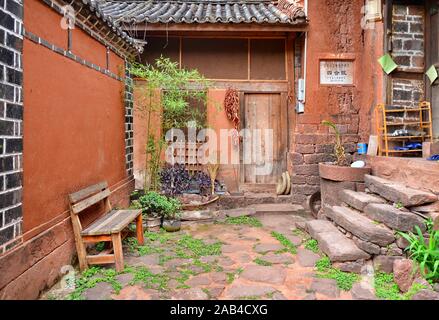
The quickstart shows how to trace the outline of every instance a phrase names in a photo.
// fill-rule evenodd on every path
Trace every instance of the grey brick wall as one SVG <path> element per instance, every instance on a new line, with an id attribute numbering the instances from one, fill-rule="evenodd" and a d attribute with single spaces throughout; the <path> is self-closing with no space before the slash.
<path id="1" fill-rule="evenodd" d="M 407 5 L 402 4 L 393 6 L 392 27 L 392 56 L 398 65 L 400 70 L 405 71 L 423 73 L 425 66 L 425 49 L 424 42 L 425 16 L 424 7 L 417 5 Z M 391 83 L 392 89 L 391 104 L 408 107 L 416 107 L 420 101 L 424 100 L 424 81 L 415 79 L 392 77 Z"/>
<path id="2" fill-rule="evenodd" d="M 22 81 L 23 77 L 22 58 L 22 49 L 23 39 L 22 35 L 23 25 L 23 11 L 22 0 L 0 0 L 0 255 L 21 242 L 22 226 L 22 207 L 21 203 L 22 193 L 22 167 L 23 135 L 22 130 L 23 106 Z"/>

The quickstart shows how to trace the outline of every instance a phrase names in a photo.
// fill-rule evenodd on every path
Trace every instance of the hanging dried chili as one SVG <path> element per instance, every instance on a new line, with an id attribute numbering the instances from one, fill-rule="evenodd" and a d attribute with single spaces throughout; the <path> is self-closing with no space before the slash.
<path id="1" fill-rule="evenodd" d="M 240 140 L 239 135 L 240 120 L 239 116 L 240 108 L 239 95 L 237 90 L 232 88 L 228 88 L 226 92 L 224 104 L 225 109 L 228 119 L 233 122 L 235 130 L 234 134 L 233 136 L 235 145 L 238 145 Z"/>

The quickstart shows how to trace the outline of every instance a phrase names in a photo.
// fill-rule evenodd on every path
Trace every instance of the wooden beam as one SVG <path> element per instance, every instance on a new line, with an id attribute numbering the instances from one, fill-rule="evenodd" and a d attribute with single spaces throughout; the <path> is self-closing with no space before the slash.
<path id="1" fill-rule="evenodd" d="M 125 25 L 123 30 L 132 31 L 141 31 L 158 32 L 156 31 L 169 32 L 181 31 L 188 32 L 192 31 L 203 32 L 297 32 L 308 31 L 308 25 L 294 25 L 272 24 L 274 25 L 266 24 L 195 24 L 153 24 L 149 23 L 147 24 L 138 24 L 133 26 Z"/>

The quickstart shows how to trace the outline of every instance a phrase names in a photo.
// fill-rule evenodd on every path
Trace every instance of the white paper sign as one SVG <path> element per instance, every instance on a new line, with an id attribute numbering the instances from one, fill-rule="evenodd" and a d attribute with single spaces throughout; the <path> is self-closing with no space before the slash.
<path id="1" fill-rule="evenodd" d="M 353 61 L 331 60 L 321 60 L 320 63 L 320 83 L 324 85 L 353 85 L 353 75 L 354 65 Z"/>

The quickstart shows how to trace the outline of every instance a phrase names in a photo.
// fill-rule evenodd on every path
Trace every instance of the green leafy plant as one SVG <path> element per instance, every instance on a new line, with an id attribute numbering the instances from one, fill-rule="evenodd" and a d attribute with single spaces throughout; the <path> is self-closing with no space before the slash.
<path id="1" fill-rule="evenodd" d="M 295 254 L 297 253 L 297 249 L 295 245 L 286 237 L 282 234 L 278 232 L 274 231 L 270 234 L 279 241 L 291 254 Z"/>
<path id="2" fill-rule="evenodd" d="M 319 248 L 317 240 L 313 239 L 308 239 L 305 243 L 305 248 L 315 253 L 317 253 L 319 252 Z"/>
<path id="3" fill-rule="evenodd" d="M 402 294 L 398 286 L 394 280 L 394 275 L 382 272 L 375 273 L 374 280 L 375 294 L 378 298 L 388 300 L 410 300 L 417 293 L 421 290 L 427 288 L 422 284 L 414 282 L 410 288 L 406 293 Z"/>
<path id="4" fill-rule="evenodd" d="M 336 164 L 339 166 L 345 166 L 349 165 L 343 145 L 341 139 L 341 135 L 339 130 L 336 125 L 332 122 L 327 120 L 323 120 L 321 124 L 329 127 L 333 130 L 335 134 L 334 155 L 336 158 Z"/>
<path id="5" fill-rule="evenodd" d="M 262 224 L 257 218 L 248 216 L 242 216 L 238 217 L 228 217 L 225 221 L 226 224 L 239 225 L 248 225 L 254 227 L 260 227 L 264 226 Z"/>
<path id="6" fill-rule="evenodd" d="M 144 195 L 140 197 L 137 201 L 133 201 L 132 206 L 142 209 L 143 214 L 150 216 L 155 217 L 161 216 L 167 219 L 178 219 L 181 208 L 181 204 L 179 200 L 174 198 L 169 198 L 154 191 L 151 191 Z"/>
<path id="7" fill-rule="evenodd" d="M 398 203 L 394 203 L 394 207 L 397 209 L 403 209 L 404 207 L 404 205 L 400 202 L 396 202 Z"/>
<path id="8" fill-rule="evenodd" d="M 427 231 L 428 237 L 427 242 L 419 226 L 415 226 L 416 233 L 408 232 L 410 233 L 398 232 L 399 235 L 409 242 L 409 246 L 405 250 L 409 252 L 411 258 L 419 263 L 421 273 L 427 280 L 438 281 L 439 279 L 439 230 L 433 230 L 431 221 L 427 225 L 428 230 Z"/>
<path id="9" fill-rule="evenodd" d="M 267 261 L 260 258 L 257 258 L 253 261 L 257 264 L 263 266 L 271 266 L 272 264 L 272 263 Z"/>
<path id="10" fill-rule="evenodd" d="M 148 175 L 145 179 L 145 190 L 158 190 L 160 177 L 159 176 L 161 164 L 161 154 L 166 143 L 164 138 L 167 131 L 173 128 L 179 129 L 185 127 L 189 121 L 194 121 L 200 127 L 204 127 L 206 120 L 206 113 L 201 111 L 197 108 L 190 107 L 190 102 L 193 101 L 197 104 L 207 105 L 207 89 L 210 83 L 196 70 L 187 70 L 180 67 L 178 63 L 174 62 L 167 58 L 161 57 L 152 64 L 145 65 L 138 63 L 132 63 L 129 70 L 133 76 L 146 80 L 144 86 L 139 87 L 135 107 L 147 121 L 147 141 L 146 152 L 147 160 L 145 169 Z M 151 130 L 152 121 L 156 121 L 160 117 L 162 124 L 162 131 L 159 135 Z"/>
<path id="11" fill-rule="evenodd" d="M 317 261 L 315 266 L 318 272 L 317 275 L 318 277 L 336 280 L 337 285 L 340 289 L 344 291 L 348 291 L 352 289 L 353 284 L 360 280 L 360 276 L 354 273 L 344 272 L 338 269 L 333 267 L 328 257 L 324 257 Z"/>

